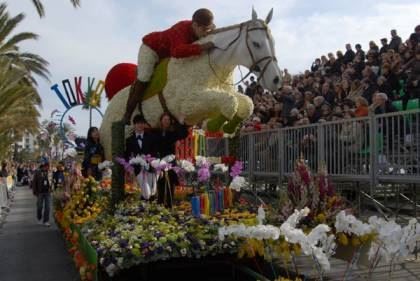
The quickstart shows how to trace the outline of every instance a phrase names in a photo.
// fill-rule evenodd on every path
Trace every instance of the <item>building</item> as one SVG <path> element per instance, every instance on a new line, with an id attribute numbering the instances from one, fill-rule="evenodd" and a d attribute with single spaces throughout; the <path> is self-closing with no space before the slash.
<path id="1" fill-rule="evenodd" d="M 34 152 L 37 147 L 37 141 L 35 136 L 29 133 L 25 133 L 21 141 L 17 143 L 18 147 L 18 152 L 25 150 L 29 152 Z"/>

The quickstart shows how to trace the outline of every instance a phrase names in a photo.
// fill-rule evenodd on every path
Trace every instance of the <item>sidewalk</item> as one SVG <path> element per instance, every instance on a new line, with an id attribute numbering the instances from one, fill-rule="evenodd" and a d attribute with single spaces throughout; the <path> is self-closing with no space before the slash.
<path id="1" fill-rule="evenodd" d="M 66 251 L 66 247 L 59 231 L 54 223 L 52 216 L 50 216 L 51 227 L 36 224 L 36 199 L 27 186 L 17 187 L 14 203 L 12 203 L 11 210 L 4 224 L 0 229 L 0 281 L 7 281 L 78 281 L 79 277 L 70 256 Z"/>

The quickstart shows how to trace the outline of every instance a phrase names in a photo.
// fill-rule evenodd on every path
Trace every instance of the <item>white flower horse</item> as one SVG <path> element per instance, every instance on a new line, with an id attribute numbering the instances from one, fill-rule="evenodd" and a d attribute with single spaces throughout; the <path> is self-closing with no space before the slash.
<path id="1" fill-rule="evenodd" d="M 233 72 L 235 67 L 239 65 L 245 66 L 258 76 L 258 80 L 264 88 L 273 91 L 278 89 L 281 84 L 281 73 L 276 60 L 274 48 L 274 42 L 267 24 L 269 23 L 272 17 L 272 9 L 265 20 L 258 19 L 255 11 L 253 10 L 251 20 L 239 24 L 217 29 L 208 36 L 200 40 L 200 43 L 212 41 L 217 48 L 206 54 L 200 56 L 180 59 L 170 58 L 167 67 L 167 81 L 162 91 L 161 97 L 165 100 L 167 110 L 177 119 L 183 117 L 187 125 L 194 125 L 207 120 L 207 129 L 213 131 L 222 130 L 227 133 L 233 133 L 241 121 L 249 117 L 253 111 L 253 104 L 251 99 L 235 90 L 233 80 Z M 121 120 L 124 113 L 130 87 L 126 87 L 118 92 L 110 102 L 104 116 L 100 131 L 107 158 L 111 157 L 111 127 L 113 122 Z M 164 111 L 158 94 L 143 101 L 142 106 L 144 117 L 152 127 L 159 127 L 159 117 Z"/>

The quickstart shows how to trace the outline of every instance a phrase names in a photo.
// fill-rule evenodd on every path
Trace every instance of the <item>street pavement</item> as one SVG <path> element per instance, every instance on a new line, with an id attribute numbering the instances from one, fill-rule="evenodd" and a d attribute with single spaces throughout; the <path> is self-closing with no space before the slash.
<path id="1" fill-rule="evenodd" d="M 14 201 L 11 206 L 11 210 L 7 217 L 5 222 L 0 229 L 0 281 L 78 281 L 79 277 L 72 260 L 66 249 L 65 243 L 58 229 L 55 224 L 52 216 L 50 216 L 51 227 L 37 224 L 36 215 L 36 199 L 26 185 L 17 187 Z"/>

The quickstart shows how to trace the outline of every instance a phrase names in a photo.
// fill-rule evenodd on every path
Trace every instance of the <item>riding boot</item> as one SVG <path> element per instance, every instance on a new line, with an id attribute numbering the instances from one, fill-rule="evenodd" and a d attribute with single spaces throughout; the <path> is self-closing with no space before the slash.
<path id="1" fill-rule="evenodd" d="M 130 89 L 129 96 L 127 100 L 126 109 L 126 111 L 123 118 L 123 122 L 128 125 L 131 123 L 131 118 L 137 104 L 141 103 L 143 98 L 144 94 L 147 84 L 147 82 L 143 82 L 136 80 L 138 81 L 134 82 Z"/>

